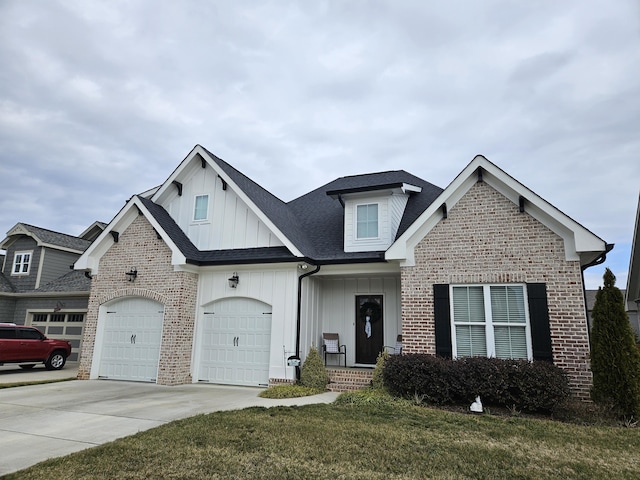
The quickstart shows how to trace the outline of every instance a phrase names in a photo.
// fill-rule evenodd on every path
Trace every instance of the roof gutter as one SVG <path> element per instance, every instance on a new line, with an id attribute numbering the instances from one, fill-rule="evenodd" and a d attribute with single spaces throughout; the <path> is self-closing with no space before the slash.
<path id="1" fill-rule="evenodd" d="M 309 272 L 304 273 L 298 277 L 298 287 L 297 308 L 296 331 L 296 349 L 295 354 L 298 360 L 300 358 L 300 344 L 301 322 L 301 312 L 302 290 L 302 281 L 303 279 L 316 273 L 320 270 L 321 266 L 317 264 L 315 269 Z M 296 379 L 300 380 L 300 366 L 296 366 Z"/>

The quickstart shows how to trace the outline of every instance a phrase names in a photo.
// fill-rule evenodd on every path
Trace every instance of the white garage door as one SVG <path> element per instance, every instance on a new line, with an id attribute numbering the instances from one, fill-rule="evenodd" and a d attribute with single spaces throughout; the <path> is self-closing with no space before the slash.
<path id="1" fill-rule="evenodd" d="M 203 382 L 251 386 L 268 386 L 271 330 L 271 306 L 258 301 L 244 298 L 233 298 L 219 301 L 206 309 L 202 321 L 200 359 L 198 379 Z"/>
<path id="2" fill-rule="evenodd" d="M 115 302 L 108 306 L 101 319 L 104 323 L 102 338 L 99 372 L 99 377 L 111 379 L 155 382 L 157 377 L 161 341 L 164 310 L 163 305 L 150 299 L 140 298 L 126 298 Z"/>

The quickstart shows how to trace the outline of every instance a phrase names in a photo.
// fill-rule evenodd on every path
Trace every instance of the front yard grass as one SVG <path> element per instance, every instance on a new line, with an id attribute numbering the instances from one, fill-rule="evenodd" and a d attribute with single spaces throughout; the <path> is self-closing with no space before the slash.
<path id="1" fill-rule="evenodd" d="M 202 415 L 179 421 L 98 447 L 44 462 L 6 477 L 6 479 L 86 479 L 91 478 L 146 479 L 153 478 L 198 479 L 236 478 L 267 479 L 413 479 L 417 478 L 558 479 L 640 478 L 640 429 L 613 427 L 589 427 L 537 419 L 456 413 L 412 405 L 406 402 L 356 404 L 347 402 L 296 407 L 253 408 Z"/>

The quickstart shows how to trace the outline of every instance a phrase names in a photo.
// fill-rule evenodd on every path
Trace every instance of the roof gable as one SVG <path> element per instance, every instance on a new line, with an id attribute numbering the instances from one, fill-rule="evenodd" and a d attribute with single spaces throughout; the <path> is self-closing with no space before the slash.
<path id="1" fill-rule="evenodd" d="M 417 244 L 443 217 L 443 213 L 454 206 L 477 181 L 485 182 L 512 202 L 561 237 L 564 241 L 567 260 L 579 260 L 584 267 L 598 260 L 613 247 L 601 239 L 529 189 L 479 154 L 467 166 L 426 210 L 415 220 L 388 250 L 386 254 L 387 260 L 399 260 L 409 265 L 413 264 L 413 250 Z"/>
<path id="2" fill-rule="evenodd" d="M 38 247 L 46 247 L 74 253 L 81 253 L 89 246 L 90 242 L 86 239 L 46 229 L 23 223 L 17 223 L 14 227 L 7 232 L 7 236 L 0 244 L 0 248 L 7 249 L 15 240 L 18 236 L 22 235 L 30 237 L 34 239 Z"/>
<path id="3" fill-rule="evenodd" d="M 304 256 L 297 245 L 304 242 L 304 234 L 298 230 L 297 223 L 285 203 L 216 156 L 199 145 L 197 145 L 163 184 L 150 198 L 154 203 L 162 205 L 167 202 L 171 195 L 176 195 L 176 188 L 179 196 L 182 182 L 201 168 L 211 168 L 221 183 L 223 190 L 231 190 L 249 210 L 278 240 L 283 245 L 297 256 Z"/>

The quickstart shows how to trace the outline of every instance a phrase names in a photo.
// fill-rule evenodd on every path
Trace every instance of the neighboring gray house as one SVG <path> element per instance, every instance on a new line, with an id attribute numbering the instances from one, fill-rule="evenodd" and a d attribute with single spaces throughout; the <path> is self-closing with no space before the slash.
<path id="1" fill-rule="evenodd" d="M 22 223 L 17 224 L 7 232 L 7 236 L 0 244 L 0 248 L 7 251 L 0 258 L 0 321 L 35 326 L 51 338 L 63 338 L 71 341 L 73 348 L 69 361 L 77 361 L 81 342 L 90 287 L 90 280 L 81 272 L 72 270 L 73 264 L 92 242 L 103 230 L 106 224 L 96 222 L 78 237 L 57 232 Z"/>

